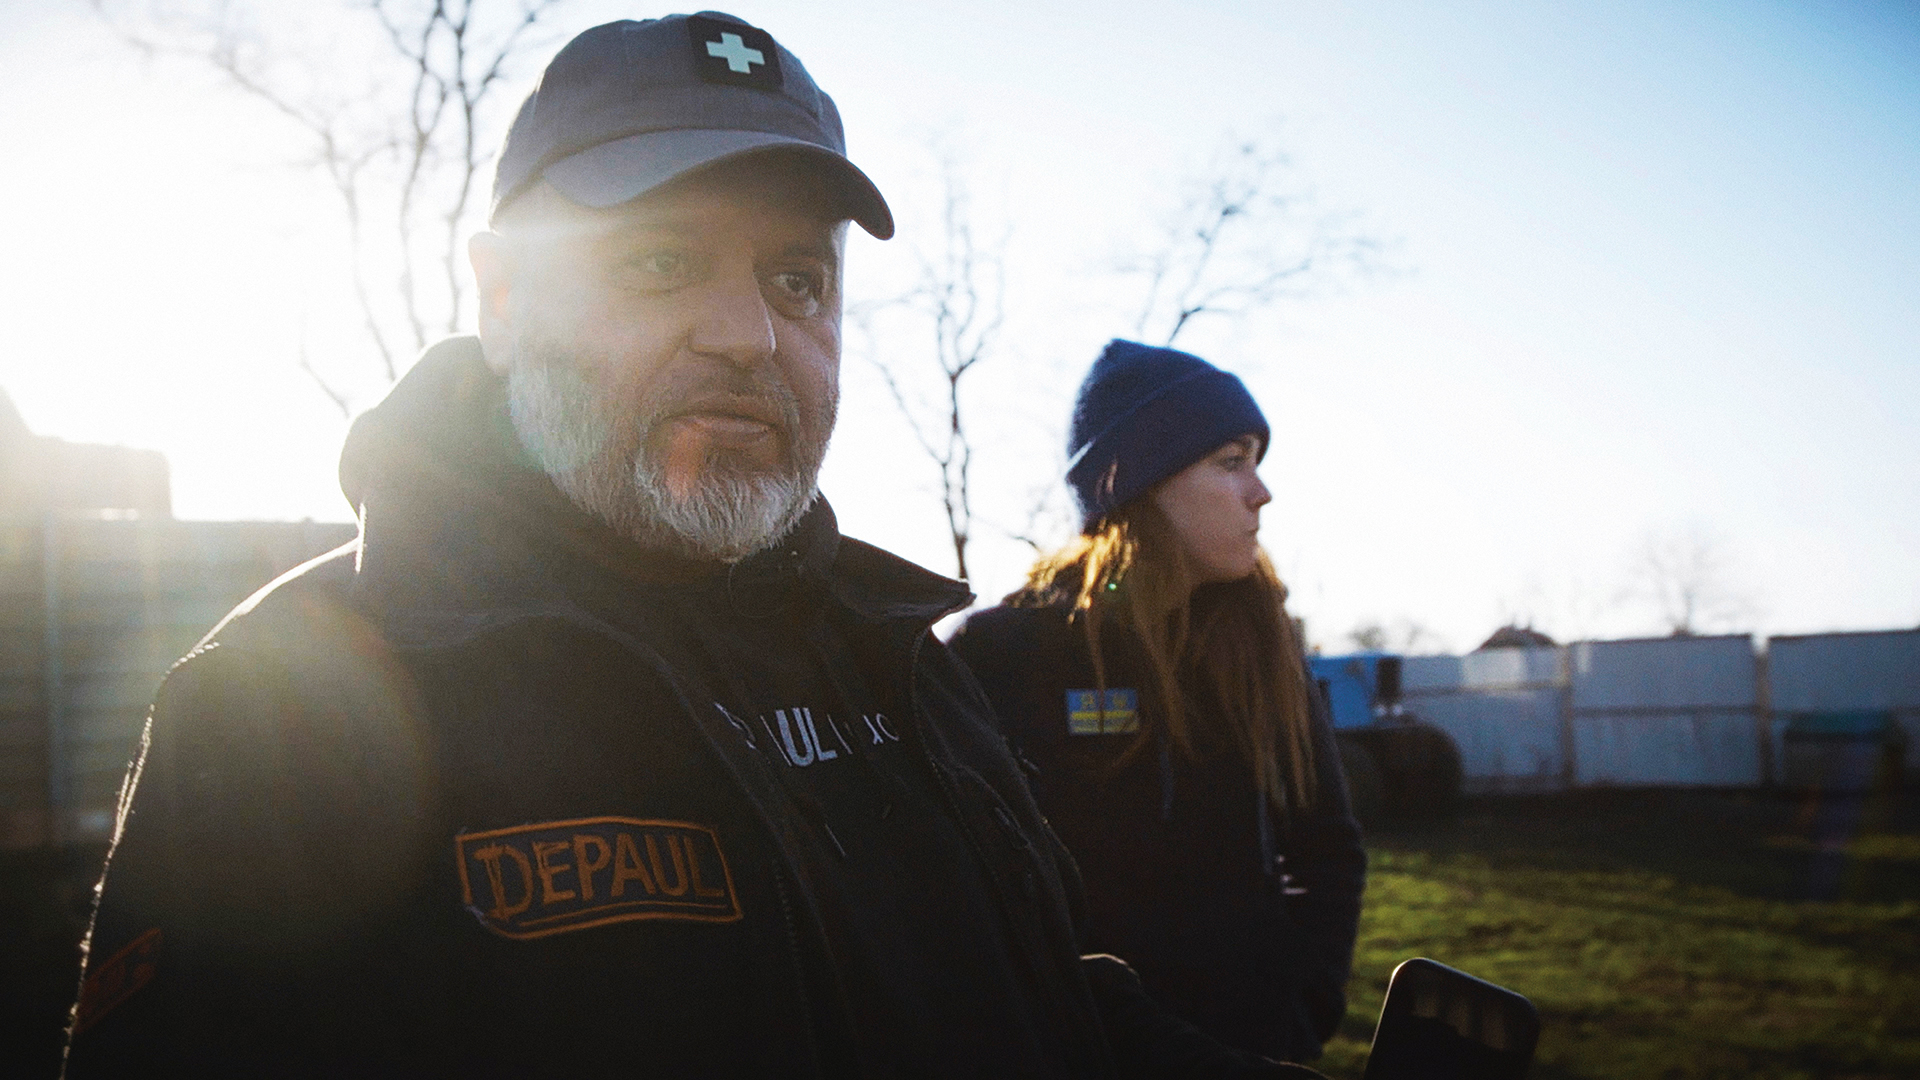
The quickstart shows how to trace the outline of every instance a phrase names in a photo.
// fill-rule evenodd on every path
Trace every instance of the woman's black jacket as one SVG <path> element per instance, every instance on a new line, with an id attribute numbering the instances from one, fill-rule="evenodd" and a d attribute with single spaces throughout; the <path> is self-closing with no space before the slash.
<path id="1" fill-rule="evenodd" d="M 1155 701 L 1137 649 L 1118 634 L 1108 634 L 1104 717 L 1086 637 L 1064 602 L 1053 606 L 1001 606 L 973 614 L 949 643 L 981 682 L 1015 751 L 1033 764 L 1035 798 L 1078 863 L 1086 888 L 1085 945 L 1126 957 L 1161 1004 L 1229 1044 L 1288 1061 L 1315 1059 L 1342 1017 L 1364 881 L 1365 855 L 1349 804 L 1325 705 L 1314 693 L 1312 723 L 1318 798 L 1312 809 L 1282 817 L 1256 791 L 1251 770 L 1236 750 L 1217 737 L 1202 746 L 1198 761 L 1160 743 L 1154 736 Z M 1148 742 L 1122 761 L 1138 739 L 1134 726 L 1143 724 Z"/>

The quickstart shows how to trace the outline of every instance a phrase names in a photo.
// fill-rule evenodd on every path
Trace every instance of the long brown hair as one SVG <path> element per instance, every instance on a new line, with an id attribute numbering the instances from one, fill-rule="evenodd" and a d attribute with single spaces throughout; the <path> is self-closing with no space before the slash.
<path id="1" fill-rule="evenodd" d="M 1053 605 L 1071 598 L 1071 616 L 1086 636 L 1102 701 L 1107 687 L 1101 636 L 1111 626 L 1131 636 L 1147 658 L 1157 709 L 1153 714 L 1171 745 L 1190 758 L 1199 756 L 1200 736 L 1225 736 L 1251 768 L 1258 788 L 1282 812 L 1310 807 L 1317 797 L 1303 655 L 1295 624 L 1285 611 L 1286 590 L 1263 551 L 1251 576 L 1234 582 L 1192 586 L 1195 577 L 1168 519 L 1150 499 L 1141 498 L 1108 515 L 1097 529 L 1034 564 L 1024 589 L 1012 600 L 1024 606 Z M 1222 731 L 1200 731 L 1192 705 L 1198 701 L 1207 712 L 1217 710 Z M 1139 736 L 1121 758 L 1130 761 L 1155 737 L 1150 723 L 1142 723 Z"/>

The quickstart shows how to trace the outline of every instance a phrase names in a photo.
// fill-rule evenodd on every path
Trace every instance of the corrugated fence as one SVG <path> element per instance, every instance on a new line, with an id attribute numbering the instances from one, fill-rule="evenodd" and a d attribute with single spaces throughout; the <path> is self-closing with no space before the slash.
<path id="1" fill-rule="evenodd" d="M 1459 745 L 1470 790 L 1524 792 L 1596 785 L 1757 785 L 1779 780 L 1783 730 L 1795 715 L 1868 710 L 1891 712 L 1909 733 L 1907 766 L 1920 766 L 1920 630 L 1777 637 L 1761 653 L 1746 635 L 1583 642 L 1562 647 L 1490 650 L 1463 656 L 1408 657 L 1403 668 L 1404 704 L 1451 734 Z M 108 835 L 114 798 L 152 695 L 165 671 L 232 607 L 284 571 L 352 539 L 355 527 L 345 524 L 216 522 L 61 516 L 0 525 L 0 848 L 97 841 Z"/>
<path id="2" fill-rule="evenodd" d="M 152 695 L 164 673 L 233 606 L 285 571 L 354 537 L 354 526 L 316 523 L 206 522 L 90 516 L 51 516 L 37 521 L 0 524 L 0 846 L 13 848 L 98 841 L 110 830 L 112 807 Z"/>
<path id="3" fill-rule="evenodd" d="M 1406 708 L 1450 732 L 1460 747 L 1469 788 L 1481 791 L 1536 791 L 1599 785 L 1755 786 L 1779 780 L 1783 730 L 1795 715 L 1868 710 L 1891 712 L 1908 732 L 1907 768 L 1920 767 L 1920 630 L 1775 637 L 1761 651 L 1744 635 L 1582 642 L 1562 647 L 1490 650 L 1465 656 L 1408 657 L 1402 681 Z"/>

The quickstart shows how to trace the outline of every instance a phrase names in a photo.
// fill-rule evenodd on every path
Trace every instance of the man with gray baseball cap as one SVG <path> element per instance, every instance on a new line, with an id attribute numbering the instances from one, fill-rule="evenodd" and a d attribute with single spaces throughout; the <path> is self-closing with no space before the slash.
<path id="1" fill-rule="evenodd" d="M 837 111 L 794 56 L 758 27 L 708 12 L 593 28 L 561 50 L 516 118 L 498 164 L 490 230 L 473 239 L 480 333 L 439 343 L 347 437 L 340 478 L 362 524 L 358 540 L 282 578 L 231 614 L 164 682 L 126 786 L 69 1041 L 70 1075 L 827 1076 L 1223 1075 L 1288 1069 L 1236 1054 L 1160 1012 L 1118 960 L 1080 956 L 1072 925 L 1077 875 L 1035 807 L 975 684 L 928 628 L 970 600 L 964 587 L 840 534 L 815 482 L 836 411 L 845 222 L 890 236 L 888 204 L 847 157 Z"/>
<path id="2" fill-rule="evenodd" d="M 838 208 L 881 241 L 894 235 L 891 212 L 873 183 L 846 158 L 843 126 L 833 101 L 816 86 L 798 59 L 764 32 L 726 15 L 708 12 L 697 15 L 612 23 L 583 32 L 558 53 L 515 119 L 498 164 L 492 208 L 495 218 L 505 204 L 542 178 L 574 202 L 599 209 L 624 203 L 682 174 L 738 156 L 778 149 L 812 162 L 844 198 Z"/>

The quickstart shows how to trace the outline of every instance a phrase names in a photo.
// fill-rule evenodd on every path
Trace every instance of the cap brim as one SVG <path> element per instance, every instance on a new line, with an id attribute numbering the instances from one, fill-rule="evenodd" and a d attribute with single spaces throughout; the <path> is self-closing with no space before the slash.
<path id="1" fill-rule="evenodd" d="M 562 194 L 589 207 L 612 207 L 626 202 L 686 174 L 743 155 L 771 151 L 794 152 L 816 159 L 835 180 L 846 199 L 846 215 L 881 241 L 893 236 L 894 224 L 890 209 L 872 181 L 846 158 L 823 146 L 786 136 L 754 131 L 675 129 L 636 134 L 602 143 L 549 165 L 541 175 Z"/>

